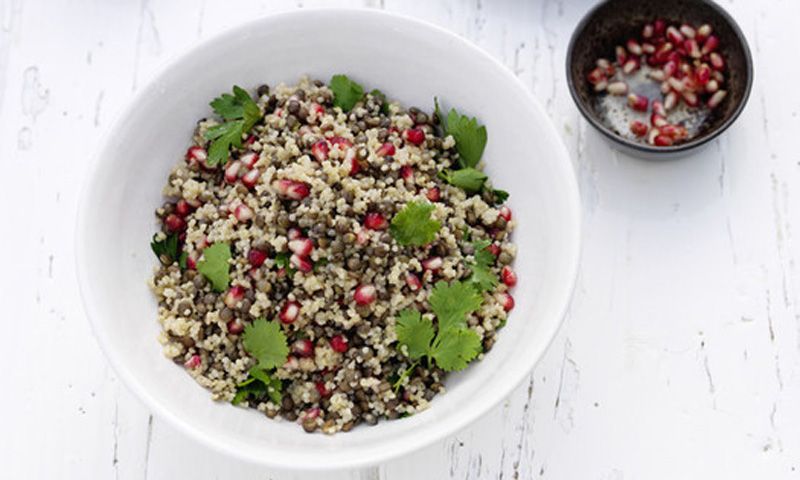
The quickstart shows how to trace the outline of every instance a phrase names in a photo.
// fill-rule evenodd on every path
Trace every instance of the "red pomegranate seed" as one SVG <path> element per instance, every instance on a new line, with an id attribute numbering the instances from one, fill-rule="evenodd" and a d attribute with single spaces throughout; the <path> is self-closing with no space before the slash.
<path id="1" fill-rule="evenodd" d="M 703 44 L 702 49 L 702 55 L 707 55 L 714 51 L 718 48 L 719 44 L 719 39 L 714 35 L 710 35 Z"/>
<path id="2" fill-rule="evenodd" d="M 678 79 L 675 77 L 671 77 L 667 79 L 667 82 L 671 89 L 677 92 L 683 92 L 685 89 L 685 85 L 683 81 Z"/>
<path id="3" fill-rule="evenodd" d="M 330 144 L 334 147 L 338 147 L 343 150 L 353 146 L 353 143 L 349 140 L 343 137 L 337 136 L 330 138 Z"/>
<path id="4" fill-rule="evenodd" d="M 290 264 L 297 270 L 303 273 L 310 273 L 313 269 L 313 265 L 311 261 L 304 257 L 300 256 L 296 254 L 292 254 L 289 260 Z"/>
<path id="5" fill-rule="evenodd" d="M 601 92 L 605 91 L 608 85 L 608 80 L 604 79 L 598 83 L 594 85 L 594 91 L 598 93 Z"/>
<path id="6" fill-rule="evenodd" d="M 661 127 L 668 124 L 668 122 L 665 117 L 654 112 L 653 112 L 651 116 L 651 124 L 656 127 Z"/>
<path id="7" fill-rule="evenodd" d="M 616 46 L 615 51 L 616 61 L 618 65 L 622 65 L 626 62 L 627 58 L 627 50 L 621 46 Z M 604 73 L 601 68 L 599 73 Z M 590 78 L 590 83 L 597 83 L 593 82 Z M 589 74 L 592 75 L 592 73 Z"/>
<path id="8" fill-rule="evenodd" d="M 242 164 L 248 168 L 253 168 L 257 162 L 259 158 L 258 154 L 254 152 L 249 152 L 242 155 L 239 160 Z"/>
<path id="9" fill-rule="evenodd" d="M 709 60 L 711 65 L 714 69 L 720 71 L 724 70 L 725 66 L 724 60 L 722 56 L 716 52 L 712 52 L 709 56 Z"/>
<path id="10" fill-rule="evenodd" d="M 634 39 L 629 39 L 626 43 L 627 50 L 632 54 L 636 56 L 638 56 L 642 55 L 642 48 L 640 44 Z"/>
<path id="11" fill-rule="evenodd" d="M 268 257 L 267 253 L 262 250 L 255 249 L 251 249 L 248 253 L 248 263 L 252 266 L 256 268 L 262 266 L 265 261 Z"/>
<path id="12" fill-rule="evenodd" d="M 689 56 L 695 59 L 701 58 L 703 54 L 702 54 L 699 46 L 696 40 L 692 39 L 684 41 L 684 48 Z"/>
<path id="13" fill-rule="evenodd" d="M 175 205 L 175 211 L 179 216 L 184 217 L 188 215 L 192 212 L 193 208 L 187 201 L 183 199 L 179 199 Z"/>
<path id="14" fill-rule="evenodd" d="M 494 244 L 490 244 L 487 248 L 493 256 L 497 257 L 500 253 L 501 249 L 498 245 L 493 243 Z"/>
<path id="15" fill-rule="evenodd" d="M 628 105 L 633 109 L 637 111 L 646 112 L 648 108 L 649 100 L 647 97 L 632 93 L 628 95 Z"/>
<path id="16" fill-rule="evenodd" d="M 401 167 L 399 171 L 400 177 L 407 181 L 412 180 L 413 178 L 413 169 L 411 166 L 405 165 Z"/>
<path id="17" fill-rule="evenodd" d="M 711 96 L 707 103 L 709 108 L 716 108 L 724 99 L 727 95 L 727 91 L 723 90 L 718 90 Z"/>
<path id="18" fill-rule="evenodd" d="M 654 144 L 657 146 L 671 146 L 673 143 L 673 139 L 665 135 L 657 135 L 654 140 Z"/>
<path id="19" fill-rule="evenodd" d="M 638 120 L 633 120 L 630 125 L 630 129 L 632 133 L 638 137 L 641 137 L 647 134 L 648 128 L 646 124 Z"/>
<path id="20" fill-rule="evenodd" d="M 681 95 L 684 101 L 688 106 L 692 107 L 696 107 L 699 103 L 699 97 L 693 92 L 689 91 L 685 91 L 681 93 Z"/>
<path id="21" fill-rule="evenodd" d="M 321 410 L 317 407 L 313 407 L 306 410 L 302 416 L 302 419 L 305 420 L 307 419 L 310 420 L 316 419 L 319 415 Z"/>
<path id="22" fill-rule="evenodd" d="M 317 391 L 321 397 L 327 397 L 330 393 L 326 387 L 324 381 L 319 381 L 315 383 L 315 387 Z"/>
<path id="23" fill-rule="evenodd" d="M 710 67 L 706 64 L 702 64 L 696 68 L 695 73 L 695 77 L 698 84 L 705 86 L 710 80 L 712 71 Z"/>
<path id="24" fill-rule="evenodd" d="M 688 137 L 688 132 L 686 128 L 680 125 L 669 124 L 664 126 L 660 129 L 661 134 L 671 138 L 674 140 L 680 140 Z"/>
<path id="25" fill-rule="evenodd" d="M 648 133 L 647 139 L 647 143 L 651 144 L 652 146 L 655 142 L 655 138 L 659 135 L 660 135 L 660 132 L 658 128 L 652 128 Z"/>
<path id="26" fill-rule="evenodd" d="M 177 214 L 169 214 L 164 220 L 164 224 L 169 232 L 180 232 L 186 228 L 186 221 Z"/>
<path id="27" fill-rule="evenodd" d="M 313 240 L 306 238 L 297 238 L 288 242 L 288 248 L 295 254 L 305 257 L 309 256 L 313 250 Z"/>
<path id="28" fill-rule="evenodd" d="M 368 229 L 375 230 L 380 230 L 384 229 L 388 227 L 388 222 L 382 214 L 375 212 L 370 212 L 365 215 L 364 223 L 364 227 Z"/>
<path id="29" fill-rule="evenodd" d="M 654 26 L 651 24 L 645 24 L 642 30 L 642 34 L 641 34 L 643 38 L 648 39 L 652 38 L 654 34 Z"/>
<path id="30" fill-rule="evenodd" d="M 425 140 L 425 134 L 422 129 L 416 128 L 412 128 L 414 129 L 409 129 L 405 131 L 405 138 L 411 143 L 418 146 L 422 144 Z"/>
<path id="31" fill-rule="evenodd" d="M 616 69 L 612 63 L 608 60 L 604 58 L 599 58 L 596 62 L 597 67 L 601 68 L 608 77 L 612 76 L 616 73 Z"/>
<path id="32" fill-rule="evenodd" d="M 228 163 L 225 168 L 224 173 L 224 178 L 226 182 L 230 183 L 234 183 L 238 180 L 239 172 L 242 167 L 242 163 L 237 160 Z"/>
<path id="33" fill-rule="evenodd" d="M 677 93 L 675 92 L 670 92 L 665 96 L 664 103 L 664 108 L 668 111 L 669 111 L 676 106 L 678 99 Z"/>
<path id="34" fill-rule="evenodd" d="M 234 210 L 234 216 L 237 220 L 241 222 L 245 222 L 251 220 L 254 216 L 254 212 L 246 205 L 242 203 L 236 206 Z"/>
<path id="35" fill-rule="evenodd" d="M 665 21 L 662 19 L 655 19 L 653 23 L 654 29 L 654 36 L 660 36 L 664 34 L 667 26 Z"/>
<path id="36" fill-rule="evenodd" d="M 292 227 L 288 229 L 287 233 L 287 237 L 289 240 L 293 240 L 297 239 L 302 238 L 303 234 L 301 230 L 295 227 Z"/>
<path id="37" fill-rule="evenodd" d="M 639 69 L 640 64 L 639 59 L 634 56 L 626 61 L 622 68 L 623 73 L 628 75 Z"/>
<path id="38" fill-rule="evenodd" d="M 186 154 L 186 158 L 189 163 L 205 164 L 207 159 L 207 151 L 203 147 L 197 146 L 192 146 L 187 150 Z"/>
<path id="39" fill-rule="evenodd" d="M 658 100 L 654 100 L 652 103 L 652 108 L 653 112 L 664 117 L 668 116 L 665 109 L 662 101 Z"/>
<path id="40" fill-rule="evenodd" d="M 372 285 L 358 285 L 354 291 L 353 297 L 356 304 L 361 306 L 366 305 L 373 303 L 376 299 L 376 288 Z"/>
<path id="41" fill-rule="evenodd" d="M 669 26 L 666 31 L 666 35 L 670 42 L 677 45 L 682 45 L 685 39 L 678 29 L 673 26 Z"/>
<path id="42" fill-rule="evenodd" d="M 243 185 L 250 189 L 254 188 L 257 183 L 260 177 L 261 173 L 258 168 L 253 168 L 244 175 L 242 176 L 241 180 Z"/>
<path id="43" fill-rule="evenodd" d="M 319 104 L 315 102 L 311 104 L 309 113 L 311 113 L 315 121 L 319 120 L 324 114 L 325 112 L 324 108 Z"/>
<path id="44" fill-rule="evenodd" d="M 349 344 L 348 340 L 341 335 L 334 335 L 330 340 L 330 345 L 333 350 L 339 353 L 344 353 L 348 350 Z"/>
<path id="45" fill-rule="evenodd" d="M 696 31 L 694 28 L 687 24 L 682 24 L 680 27 L 679 31 L 687 38 L 692 39 L 696 36 Z"/>
<path id="46" fill-rule="evenodd" d="M 192 270 L 196 270 L 197 262 L 196 254 L 189 254 L 186 261 L 187 265 L 187 269 Z"/>
<path id="47" fill-rule="evenodd" d="M 509 287 L 514 287 L 517 283 L 517 275 L 510 266 L 504 266 L 501 271 L 501 278 L 504 284 Z"/>
<path id="48" fill-rule="evenodd" d="M 200 355 L 196 354 L 190 357 L 184 364 L 185 369 L 186 368 L 193 369 L 199 367 L 201 364 L 201 359 Z"/>
<path id="49" fill-rule="evenodd" d="M 607 90 L 610 94 L 615 95 L 625 95 L 628 91 L 628 87 L 626 83 L 620 81 L 611 83 L 607 86 Z"/>
<path id="50" fill-rule="evenodd" d="M 300 312 L 301 307 L 299 303 L 292 300 L 288 300 L 282 307 L 279 312 L 278 316 L 281 323 L 286 324 L 290 324 L 294 322 L 298 317 Z"/>
<path id="51" fill-rule="evenodd" d="M 419 278 L 416 274 L 408 272 L 406 276 L 405 280 L 410 290 L 415 291 L 419 290 L 421 287 L 421 282 Z"/>
<path id="52" fill-rule="evenodd" d="M 439 201 L 440 197 L 440 189 L 437 187 L 432 187 L 427 190 L 426 195 L 427 199 L 432 202 L 434 202 Z"/>
<path id="53" fill-rule="evenodd" d="M 497 297 L 498 301 L 506 312 L 510 311 L 514 308 L 515 304 L 513 297 L 507 293 L 500 293 Z"/>
<path id="54" fill-rule="evenodd" d="M 226 306 L 230 308 L 235 308 L 238 303 L 244 298 L 245 293 L 245 289 L 238 285 L 234 285 L 227 291 L 223 299 Z"/>
<path id="55" fill-rule="evenodd" d="M 671 59 L 670 56 L 672 55 L 674 46 L 671 42 L 667 42 L 658 47 L 658 48 L 653 56 L 653 62 L 656 64 L 662 64 L 666 62 Z"/>
<path id="56" fill-rule="evenodd" d="M 360 171 L 361 167 L 356 156 L 356 152 L 354 148 L 349 148 L 346 154 L 343 162 L 345 165 L 349 165 L 348 174 L 351 176 L 356 175 Z"/>
<path id="57" fill-rule="evenodd" d="M 656 48 L 653 44 L 645 42 L 641 45 L 643 53 L 646 54 L 651 55 L 656 52 Z"/>
<path id="58" fill-rule="evenodd" d="M 227 329 L 230 334 L 237 335 L 243 332 L 245 327 L 242 321 L 238 319 L 233 319 L 227 323 Z"/>
<path id="59" fill-rule="evenodd" d="M 279 194 L 285 197 L 295 200 L 301 200 L 305 198 L 310 194 L 310 190 L 307 184 L 298 181 L 283 179 L 275 182 L 273 185 Z"/>
<path id="60" fill-rule="evenodd" d="M 710 93 L 714 93 L 718 91 L 719 89 L 719 84 L 716 79 L 712 79 L 706 84 L 705 88 L 706 92 Z"/>
<path id="61" fill-rule="evenodd" d="M 511 210 L 508 206 L 504 205 L 499 209 L 498 215 L 504 219 L 507 222 L 511 221 L 512 217 L 512 212 Z"/>
<path id="62" fill-rule="evenodd" d="M 319 141 L 313 144 L 311 148 L 312 155 L 319 161 L 322 162 L 328 158 L 329 148 L 327 141 L 323 140 L 319 140 Z"/>
<path id="63" fill-rule="evenodd" d="M 606 76 L 605 72 L 602 68 L 598 67 L 589 72 L 587 78 L 590 84 L 596 85 L 606 80 Z"/>
<path id="64" fill-rule="evenodd" d="M 376 151 L 377 156 L 390 156 L 396 154 L 396 150 L 395 145 L 389 142 L 386 142 L 379 147 Z"/>
<path id="65" fill-rule="evenodd" d="M 299 339 L 292 343 L 291 349 L 292 353 L 300 357 L 308 358 L 314 355 L 314 344 L 308 339 Z"/>
<path id="66" fill-rule="evenodd" d="M 437 271 L 441 269 L 443 265 L 443 261 L 441 257 L 435 256 L 424 260 L 421 263 L 424 269 L 432 271 Z"/>
<path id="67" fill-rule="evenodd" d="M 668 79 L 672 77 L 677 73 L 678 69 L 678 64 L 673 61 L 667 61 L 662 68 L 662 70 L 666 78 Z"/>

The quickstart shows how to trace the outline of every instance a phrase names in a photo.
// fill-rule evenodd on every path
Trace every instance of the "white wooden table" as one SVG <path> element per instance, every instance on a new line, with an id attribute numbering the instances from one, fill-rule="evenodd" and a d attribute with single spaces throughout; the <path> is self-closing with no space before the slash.
<path id="1" fill-rule="evenodd" d="M 724 2 L 751 41 L 757 73 L 751 102 L 737 123 L 707 150 L 683 161 L 645 162 L 612 151 L 580 117 L 567 92 L 563 66 L 567 39 L 591 0 L 361 1 L 96 0 L 92 1 L 0 0 L 0 194 L 6 217 L 0 236 L 4 274 L 0 275 L 2 392 L 0 407 L 0 478 L 204 479 L 209 478 L 456 479 L 626 479 L 800 478 L 800 244 L 795 232 L 800 226 L 800 69 L 796 49 L 800 2 L 783 0 Z M 152 414 L 119 383 L 98 349 L 82 311 L 75 280 L 73 227 L 78 195 L 95 142 L 130 96 L 166 60 L 203 38 L 243 21 L 275 11 L 333 4 L 385 9 L 413 15 L 449 28 L 480 45 L 511 68 L 545 105 L 571 153 L 582 191 L 585 222 L 583 266 L 570 312 L 557 339 L 525 385 L 470 428 L 413 455 L 364 471 L 308 475 L 269 471 L 229 459 L 187 439 Z"/>

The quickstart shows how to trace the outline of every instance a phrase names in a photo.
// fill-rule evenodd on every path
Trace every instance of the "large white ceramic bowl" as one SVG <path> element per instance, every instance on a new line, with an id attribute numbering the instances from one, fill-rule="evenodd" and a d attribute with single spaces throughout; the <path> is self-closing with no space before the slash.
<path id="1" fill-rule="evenodd" d="M 309 10 L 270 16 L 237 27 L 205 42 L 173 61 L 136 95 L 100 146 L 81 201 L 77 238 L 77 265 L 85 308 L 101 346 L 120 378 L 158 415 L 198 440 L 230 454 L 269 466 L 302 469 L 343 468 L 376 463 L 415 450 L 459 430 L 497 404 L 521 382 L 543 354 L 559 326 L 571 295 L 579 257 L 579 196 L 568 155 L 556 131 L 539 104 L 508 70 L 470 43 L 437 27 L 409 18 L 366 10 Z M 514 239 L 520 249 L 515 265 L 520 279 L 515 291 L 516 307 L 486 358 L 446 380 L 447 393 L 436 397 L 427 411 L 413 416 L 330 436 L 306 433 L 295 423 L 271 420 L 256 412 L 216 402 L 180 368 L 164 357 L 157 339 L 156 303 L 145 283 L 156 262 L 148 244 L 156 226 L 153 210 L 162 203 L 161 189 L 171 167 L 186 151 L 197 119 L 210 114 L 208 101 L 236 84 L 253 89 L 261 83 L 295 82 L 302 74 L 326 80 L 334 73 L 345 73 L 369 88 L 378 88 L 407 105 L 432 109 L 434 96 L 465 113 L 477 116 L 488 128 L 488 143 L 484 156 L 488 172 L 495 185 L 511 192 L 510 205 L 518 224 Z"/>

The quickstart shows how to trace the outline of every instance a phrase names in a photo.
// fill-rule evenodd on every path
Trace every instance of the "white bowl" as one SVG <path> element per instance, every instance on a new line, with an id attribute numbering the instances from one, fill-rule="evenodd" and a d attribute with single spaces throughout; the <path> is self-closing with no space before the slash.
<path id="1" fill-rule="evenodd" d="M 268 466 L 301 469 L 343 468 L 372 464 L 413 451 L 459 430 L 501 401 L 525 378 L 550 343 L 561 322 L 573 288 L 579 256 L 579 195 L 567 151 L 542 108 L 506 68 L 466 41 L 435 26 L 408 18 L 366 10 L 305 10 L 266 17 L 238 27 L 205 42 L 173 61 L 136 95 L 100 146 L 81 201 L 77 234 L 77 267 L 85 308 L 101 346 L 121 380 L 157 414 L 190 435 L 219 450 Z M 157 339 L 156 303 L 145 282 L 157 262 L 148 245 L 156 226 L 153 210 L 162 203 L 161 190 L 171 168 L 187 149 L 197 119 L 210 114 L 209 101 L 235 84 L 251 89 L 262 83 L 294 82 L 305 74 L 327 81 L 333 73 L 345 73 L 369 88 L 379 88 L 402 103 L 432 110 L 434 96 L 465 113 L 477 116 L 487 127 L 489 140 L 484 156 L 487 171 L 497 187 L 510 191 L 510 205 L 518 224 L 514 239 L 520 249 L 515 265 L 520 281 L 515 291 L 516 307 L 493 349 L 480 361 L 446 380 L 447 392 L 436 397 L 427 411 L 405 418 L 330 436 L 306 433 L 295 423 L 271 420 L 254 411 L 216 402 L 180 368 L 164 357 Z"/>

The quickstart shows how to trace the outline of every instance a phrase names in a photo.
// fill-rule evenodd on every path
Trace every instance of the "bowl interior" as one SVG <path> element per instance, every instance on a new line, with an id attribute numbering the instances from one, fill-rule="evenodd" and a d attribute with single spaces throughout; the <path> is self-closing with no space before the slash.
<path id="1" fill-rule="evenodd" d="M 729 15 L 713 2 L 702 0 L 608 0 L 597 7 L 584 18 L 573 36 L 567 62 L 567 69 L 573 95 L 580 108 L 591 122 L 604 133 L 625 144 L 647 150 L 664 151 L 690 148 L 709 139 L 729 124 L 737 116 L 749 94 L 752 72 L 750 54 L 744 37 Z M 689 23 L 696 26 L 706 23 L 712 26 L 714 33 L 720 40 L 719 51 L 727 63 L 724 73 L 728 95 L 722 104 L 712 112 L 702 125 L 697 136 L 690 141 L 667 149 L 647 146 L 621 138 L 615 131 L 602 109 L 598 108 L 597 96 L 586 79 L 588 73 L 593 69 L 598 58 L 613 59 L 616 45 L 624 45 L 629 38 L 640 38 L 642 26 L 656 18 L 662 18 L 669 24 Z"/>
<path id="2" fill-rule="evenodd" d="M 572 289 L 578 259 L 579 217 L 577 190 L 567 153 L 546 115 L 508 71 L 470 44 L 438 28 L 397 16 L 368 11 L 314 10 L 269 17 L 241 26 L 198 47 L 174 62 L 138 95 L 110 132 L 100 151 L 82 202 L 78 237 L 78 268 L 86 309 L 102 347 L 124 382 L 159 414 L 206 443 L 243 458 L 275 466 L 298 468 L 344 467 L 372 463 L 416 449 L 458 429 L 500 401 L 525 376 L 545 350 L 560 323 Z M 432 110 L 434 95 L 444 104 L 478 117 L 488 127 L 489 141 L 484 157 L 494 184 L 511 192 L 510 205 L 519 224 L 515 236 L 520 249 L 516 265 L 520 279 L 515 295 L 518 305 L 492 351 L 481 361 L 448 379 L 446 393 L 435 398 L 429 410 L 410 417 L 331 436 L 305 434 L 297 424 L 270 420 L 259 413 L 211 401 L 208 393 L 162 354 L 157 338 L 156 304 L 145 282 L 156 263 L 148 244 L 156 226 L 153 211 L 162 201 L 161 190 L 169 171 L 187 149 L 196 120 L 211 113 L 207 102 L 235 84 L 251 89 L 262 83 L 296 82 L 304 74 L 327 81 L 333 73 L 346 73 L 369 88 L 378 88 L 407 105 Z M 530 150 L 528 138 L 536 138 L 537 148 Z"/>

